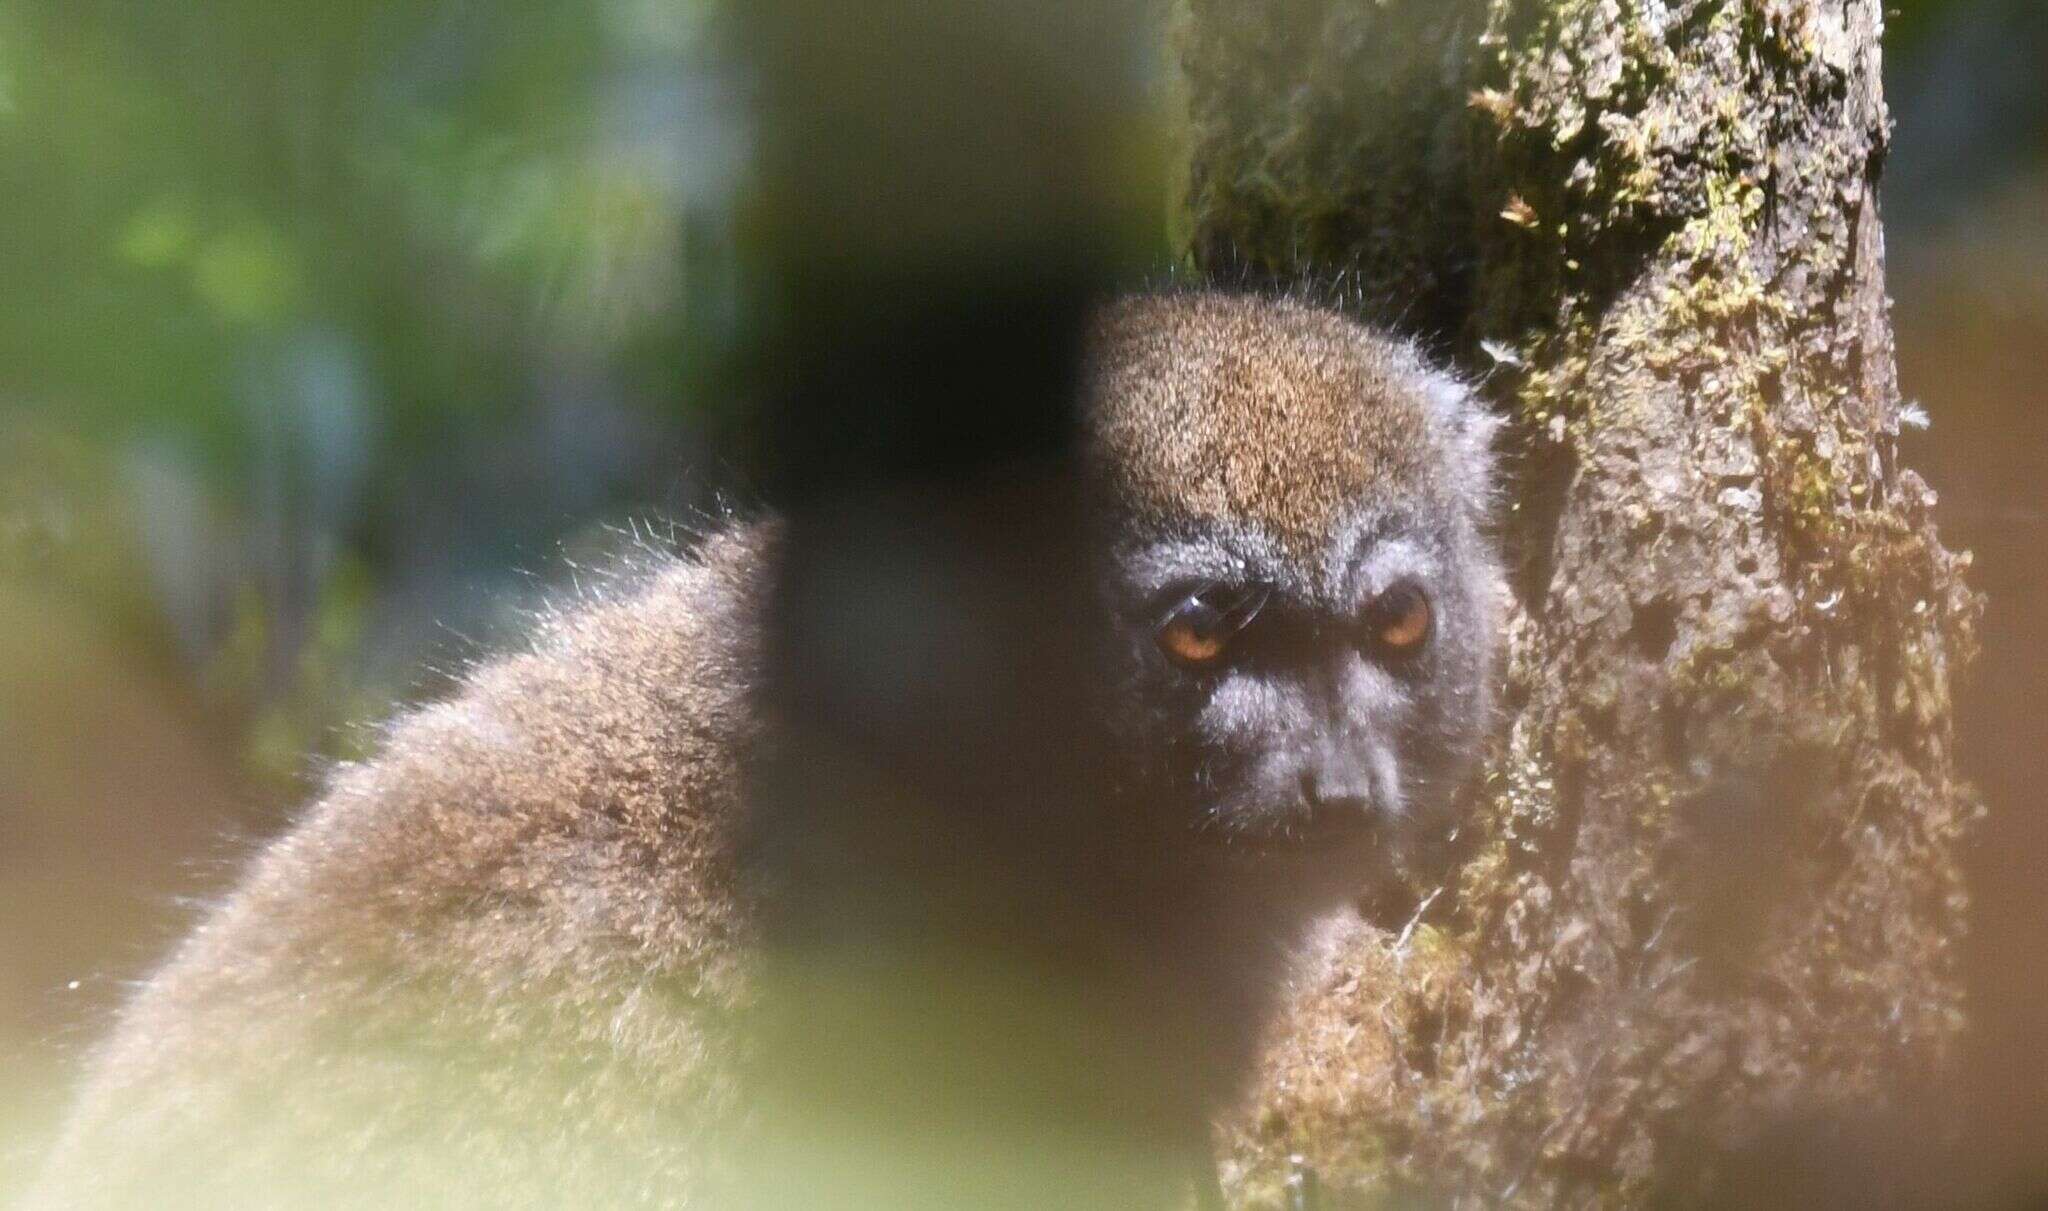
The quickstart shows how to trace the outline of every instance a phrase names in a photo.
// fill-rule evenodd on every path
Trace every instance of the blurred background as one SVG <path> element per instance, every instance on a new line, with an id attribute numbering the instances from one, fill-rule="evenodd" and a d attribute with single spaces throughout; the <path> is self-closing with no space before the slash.
<path id="1" fill-rule="evenodd" d="M 525 611 L 629 543 L 659 542 L 756 491 L 745 470 L 758 411 L 745 361 L 770 310 L 758 270 L 776 226 L 762 212 L 746 81 L 730 48 L 726 0 L 362 0 L 349 4 L 20 0 L 0 5 L 0 1197 L 62 1108 L 70 1067 L 129 982 L 158 958 L 248 847 L 280 826 L 329 762 L 365 753 L 393 704 L 433 695 L 464 662 L 503 643 Z M 1973 1060 L 2012 1148 L 2026 1149 L 2048 1120 L 2048 1018 L 2035 1003 L 2048 986 L 2048 819 L 2036 774 L 2048 742 L 2040 643 L 2048 605 L 2048 7 L 2035 0 L 1900 0 L 1886 55 L 1897 134 L 1885 188 L 1903 382 L 1933 423 L 1912 439 L 1912 459 L 1942 493 L 1948 543 L 1977 551 L 1976 584 L 1992 595 L 1985 648 L 1960 721 L 1967 761 L 1991 803 L 1972 877 L 1981 911 L 1971 970 L 1980 1013 Z M 1174 86 L 1162 40 L 1118 159 L 1122 193 L 1157 201 L 1122 231 L 1116 261 L 1167 272 L 1179 259 Z"/>

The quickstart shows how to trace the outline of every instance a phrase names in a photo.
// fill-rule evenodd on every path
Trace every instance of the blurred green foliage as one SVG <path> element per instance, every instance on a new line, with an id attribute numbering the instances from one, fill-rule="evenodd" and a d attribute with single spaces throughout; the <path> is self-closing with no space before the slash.
<path id="1" fill-rule="evenodd" d="M 359 752 L 368 733 L 347 727 L 437 684 L 433 672 L 499 642 L 512 603 L 564 570 L 560 547 L 603 548 L 605 526 L 652 511 L 686 519 L 721 490 L 748 497 L 728 468 L 750 405 L 735 364 L 762 312 L 748 245 L 765 226 L 751 183 L 745 77 L 728 43 L 726 0 L 364 0 L 338 5 L 239 0 L 15 0 L 0 7 L 0 340 L 0 577 L 79 611 L 134 663 L 190 691 L 193 709 L 252 772 L 283 788 L 303 775 L 305 754 Z M 1170 80 L 1161 70 L 1155 108 L 1131 115 L 1115 168 L 1161 201 L 1128 230 L 1132 263 L 1170 264 L 1176 237 Z M 1946 27 L 1987 0 L 1908 0 L 1896 15 L 1893 53 L 1926 60 Z M 2034 0 L 1992 0 L 2022 15 Z"/>
<path id="2" fill-rule="evenodd" d="M 686 523 L 720 491 L 748 495 L 727 467 L 751 404 L 736 364 L 765 308 L 750 268 L 766 222 L 751 177 L 746 80 L 727 40 L 728 0 L 268 0 L 0 0 L 0 613 L 0 918 L 35 923 L 0 935 L 0 1047 L 85 1012 L 49 989 L 105 1005 L 120 989 L 93 983 L 96 962 L 130 973 L 176 936 L 160 899 L 176 865 L 215 847 L 222 824 L 273 828 L 318 757 L 361 753 L 392 702 L 434 691 L 451 667 L 508 640 L 518 605 L 571 580 L 652 512 Z M 1922 304 L 1924 375 L 1931 411 L 1973 405 L 1969 382 L 1928 351 L 1954 348 L 1953 316 L 2006 316 L 2040 279 L 2007 231 L 2036 231 L 2041 184 L 2014 190 L 2009 222 L 1984 225 L 1977 199 L 2048 152 L 2048 7 L 2039 0 L 1898 0 L 1886 53 L 1899 129 L 1885 187 L 1895 285 L 1911 291 L 1910 261 L 1949 255 L 1913 223 L 1984 227 L 1965 303 Z M 1185 233 L 1175 194 L 1171 79 L 1161 70 L 1155 100 L 1108 154 L 1158 210 L 1129 216 L 1130 263 L 1168 265 Z M 0 1056 L 0 1200 L 6 1203 L 10 1137 L 56 1118 L 52 1055 Z M 1981 451 L 1958 464 L 1982 477 Z"/>
<path id="3" fill-rule="evenodd" d="M 190 683 L 260 774 L 290 780 L 309 751 L 356 747 L 338 726 L 420 686 L 414 663 L 465 656 L 461 642 L 520 568 L 548 568 L 556 541 L 627 510 L 702 502 L 716 478 L 702 452 L 732 408 L 726 366 L 744 334 L 738 231 L 746 203 L 746 122 L 729 56 L 719 53 L 717 0 L 510 0 L 489 6 L 443 0 L 291 5 L 224 0 L 149 6 L 104 0 L 29 0 L 0 9 L 0 271 L 11 304 L 0 317 L 0 576 L 62 597 L 99 621 L 137 658 Z"/>

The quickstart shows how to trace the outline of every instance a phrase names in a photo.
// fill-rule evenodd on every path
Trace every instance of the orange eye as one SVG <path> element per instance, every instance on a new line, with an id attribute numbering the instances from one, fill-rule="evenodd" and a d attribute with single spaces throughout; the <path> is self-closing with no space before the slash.
<path id="1" fill-rule="evenodd" d="M 1212 664 L 1222 656 L 1228 646 L 1228 638 L 1220 629 L 1202 626 L 1197 620 L 1176 617 L 1165 624 L 1157 634 L 1158 645 L 1165 654 L 1178 663 L 1191 668 Z"/>
<path id="2" fill-rule="evenodd" d="M 1224 657 L 1234 639 L 1264 607 L 1270 593 L 1266 587 L 1256 585 L 1248 587 L 1214 586 L 1186 597 L 1168 614 L 1155 633 L 1156 644 L 1169 659 L 1184 668 L 1197 669 L 1213 665 Z"/>
<path id="3" fill-rule="evenodd" d="M 1428 596 L 1421 587 L 1411 582 L 1403 582 L 1384 592 L 1371 608 L 1371 626 L 1375 639 L 1385 650 L 1397 654 L 1411 654 L 1420 650 L 1430 636 L 1433 626 L 1433 612 Z"/>

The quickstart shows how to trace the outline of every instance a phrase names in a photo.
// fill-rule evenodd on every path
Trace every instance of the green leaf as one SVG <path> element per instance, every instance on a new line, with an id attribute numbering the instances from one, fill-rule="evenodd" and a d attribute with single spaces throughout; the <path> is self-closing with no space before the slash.
<path id="1" fill-rule="evenodd" d="M 188 205 L 178 201 L 160 200 L 138 211 L 124 227 L 116 243 L 117 250 L 124 260 L 146 268 L 164 268 L 179 262 L 189 255 L 195 240 L 194 222 Z"/>
<path id="2" fill-rule="evenodd" d="M 274 322 L 282 318 L 299 298 L 300 275 L 293 251 L 282 237 L 266 226 L 249 224 L 216 236 L 204 244 L 194 256 L 192 268 L 194 289 L 217 313 L 230 320 L 252 324 Z"/>

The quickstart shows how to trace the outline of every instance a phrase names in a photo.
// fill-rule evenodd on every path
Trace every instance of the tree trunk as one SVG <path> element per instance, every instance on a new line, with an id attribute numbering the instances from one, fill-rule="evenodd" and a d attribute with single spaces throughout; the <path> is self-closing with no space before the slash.
<path id="1" fill-rule="evenodd" d="M 1330 1187 L 1386 1193 L 1415 1188 L 1475 1205 L 1793 1198 L 1796 1183 L 1742 1191 L 1771 1142 L 1811 1180 L 1837 1183 L 1836 1155 L 1786 1141 L 1791 1123 L 1843 1140 L 1941 1088 L 1962 1021 L 1956 954 L 1966 908 L 1956 857 L 1975 806 L 1951 762 L 1950 679 L 1969 653 L 1978 604 L 1929 520 L 1934 494 L 1893 456 L 1900 418 L 1875 184 L 1888 136 L 1879 76 L 1882 0 L 1190 0 L 1181 45 L 1192 103 L 1194 251 L 1205 270 L 1236 277 L 1337 287 L 1371 316 L 1409 327 L 1467 366 L 1514 421 L 1519 448 L 1508 523 L 1521 599 L 1508 697 L 1515 709 L 1463 873 L 1402 933 L 1360 930 L 1331 976 L 1305 993 L 1237 1143 L 1231 1179 L 1247 1202 L 1273 1200 L 1286 1155 L 1304 1153 Z"/>

